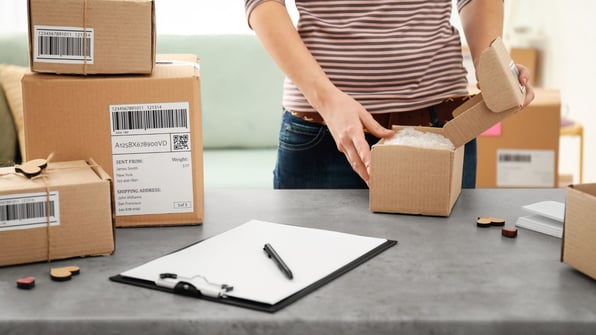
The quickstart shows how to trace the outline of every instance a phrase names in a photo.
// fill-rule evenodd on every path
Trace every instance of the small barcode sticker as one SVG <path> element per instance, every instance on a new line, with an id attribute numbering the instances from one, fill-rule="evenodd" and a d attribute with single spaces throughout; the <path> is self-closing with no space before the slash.
<path id="1" fill-rule="evenodd" d="M 34 193 L 5 196 L 0 196 L 0 231 L 7 230 L 13 230 L 35 228 L 49 225 L 59 225 L 59 196 L 58 192 L 50 192 L 49 194 L 43 193 Z"/>
<path id="2" fill-rule="evenodd" d="M 76 64 L 93 64 L 94 38 L 94 33 L 92 28 L 65 27 L 43 26 L 35 26 L 34 32 L 34 62 L 46 62 Z"/>
<path id="3" fill-rule="evenodd" d="M 538 150 L 516 149 L 498 149 L 497 152 L 496 181 L 498 187 L 555 187 L 555 156 L 553 150 Z"/>

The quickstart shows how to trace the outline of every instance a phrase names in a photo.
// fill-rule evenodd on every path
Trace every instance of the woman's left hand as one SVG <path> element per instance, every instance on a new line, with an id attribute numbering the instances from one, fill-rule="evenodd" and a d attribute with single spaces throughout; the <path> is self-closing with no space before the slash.
<path id="1" fill-rule="evenodd" d="M 519 73 L 518 79 L 520 84 L 525 87 L 525 98 L 522 107 L 523 108 L 527 107 L 535 98 L 535 94 L 532 86 L 529 82 L 530 74 L 531 76 L 531 71 L 522 64 L 516 64 L 517 69 Z"/>

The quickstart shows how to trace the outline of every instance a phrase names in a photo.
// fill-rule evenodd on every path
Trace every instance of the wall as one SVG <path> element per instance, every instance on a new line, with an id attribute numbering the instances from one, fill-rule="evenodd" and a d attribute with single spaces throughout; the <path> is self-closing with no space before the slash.
<path id="1" fill-rule="evenodd" d="M 548 88 L 557 88 L 561 90 L 562 106 L 562 117 L 582 123 L 584 128 L 584 182 L 596 182 L 596 121 L 595 112 L 592 106 L 593 82 L 596 77 L 596 68 L 593 61 L 596 57 L 596 47 L 592 41 L 596 41 L 596 22 L 593 17 L 596 12 L 596 2 L 592 0 L 576 0 L 569 2 L 554 0 L 518 0 L 510 2 L 506 39 L 511 44 L 526 44 L 540 50 L 538 85 Z M 560 152 L 561 172 L 578 172 L 578 140 L 562 138 Z M 526 31 L 515 33 L 516 29 Z"/>

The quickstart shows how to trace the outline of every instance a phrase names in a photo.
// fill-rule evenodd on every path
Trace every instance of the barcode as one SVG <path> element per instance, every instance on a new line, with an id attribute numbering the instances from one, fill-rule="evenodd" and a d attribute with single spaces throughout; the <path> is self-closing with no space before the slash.
<path id="1" fill-rule="evenodd" d="M 532 155 L 522 154 L 500 154 L 499 157 L 499 161 L 502 162 L 514 162 L 531 163 L 532 159 Z"/>
<path id="2" fill-rule="evenodd" d="M 122 111 L 112 112 L 112 131 L 123 130 L 156 129 L 163 128 L 188 128 L 187 109 L 162 109 L 160 110 L 130 111 Z"/>
<path id="3" fill-rule="evenodd" d="M 87 57 L 91 57 L 91 38 L 73 37 L 42 36 L 38 36 L 38 57 L 53 56 Z"/>
<path id="4" fill-rule="evenodd" d="M 47 202 L 46 201 L 42 202 L 22 203 L 14 204 L 0 205 L 0 221 L 19 221 L 29 219 L 43 218 L 48 216 L 53 218 L 55 215 L 55 202 L 51 201 Z M 48 209 L 48 203 L 49 205 L 49 212 Z"/>

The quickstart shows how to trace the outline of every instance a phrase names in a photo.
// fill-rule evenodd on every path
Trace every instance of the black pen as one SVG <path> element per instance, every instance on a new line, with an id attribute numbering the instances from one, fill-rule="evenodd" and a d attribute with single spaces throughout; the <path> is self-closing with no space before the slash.
<path id="1" fill-rule="evenodd" d="M 279 268 L 285 275 L 288 279 L 293 279 L 293 274 L 292 272 L 272 246 L 268 243 L 266 243 L 263 249 L 269 258 L 273 259 Z"/>

